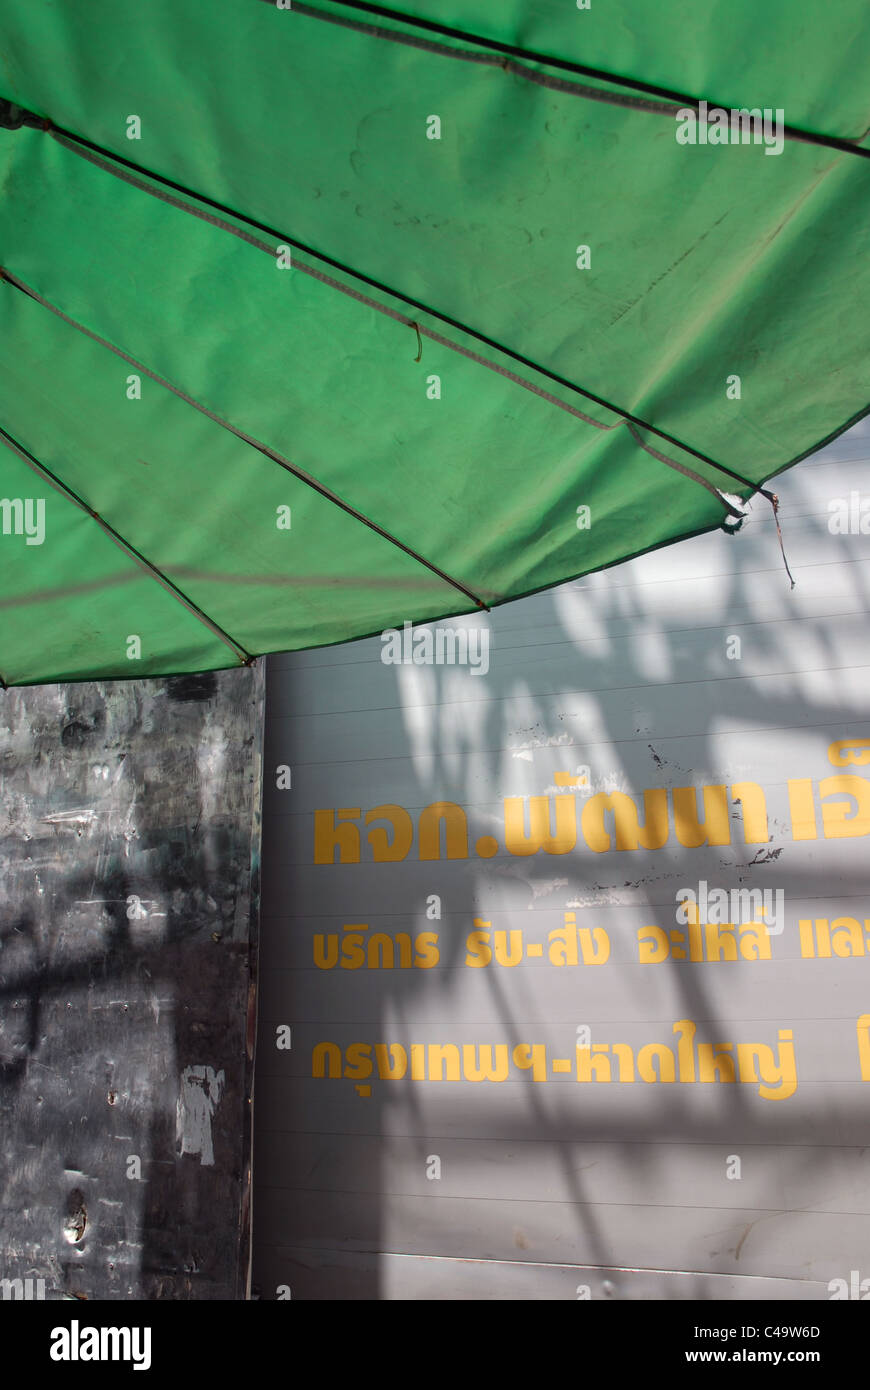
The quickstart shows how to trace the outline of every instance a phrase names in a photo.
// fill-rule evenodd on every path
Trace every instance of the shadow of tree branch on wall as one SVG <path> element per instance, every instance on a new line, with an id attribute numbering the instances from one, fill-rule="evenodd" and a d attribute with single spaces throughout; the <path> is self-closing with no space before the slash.
<path id="1" fill-rule="evenodd" d="M 782 525 L 796 589 L 789 590 L 769 509 L 758 501 L 739 536 L 708 535 L 494 611 L 485 621 L 493 634 L 487 675 L 442 665 L 384 665 L 379 640 L 270 660 L 265 765 L 293 764 L 293 803 L 267 785 L 264 813 L 264 905 L 255 1184 L 255 1279 L 264 1299 L 290 1287 L 294 1298 L 438 1298 L 573 1297 L 576 1284 L 597 1297 L 825 1297 L 827 1281 L 857 1259 L 870 1226 L 870 1204 L 858 1193 L 864 1126 L 854 1022 L 867 1007 L 857 961 L 802 958 L 797 919 L 862 914 L 864 885 L 861 839 L 794 840 L 786 780 L 832 776 L 825 750 L 834 739 L 870 734 L 870 709 L 858 643 L 870 608 L 865 539 L 831 533 L 829 499 L 858 479 L 869 436 L 865 423 L 779 482 Z M 777 1043 L 780 1029 L 795 1034 L 798 1090 L 779 1102 L 759 1095 L 759 1085 L 583 1084 L 551 1073 L 545 1085 L 514 1073 L 501 1084 L 371 1077 L 371 1095 L 359 1095 L 360 1059 L 350 1044 L 508 1044 L 546 1043 L 548 1057 L 572 1057 L 577 1027 L 588 1026 L 593 1044 L 674 1044 L 673 1023 L 692 1020 L 697 1044 Z M 660 850 L 615 848 L 612 810 L 604 814 L 610 849 L 597 854 L 582 838 L 565 853 L 512 854 L 505 848 L 504 797 L 554 797 L 556 775 L 589 768 L 591 789 L 575 798 L 578 826 L 588 797 L 622 790 L 642 808 L 642 790 L 679 788 L 728 788 L 729 842 L 717 844 L 709 814 L 696 848 L 673 832 Z M 771 959 L 638 963 L 637 930 L 650 923 L 674 931 L 677 892 L 704 881 L 715 887 L 785 890 L 785 932 L 772 938 Z M 471 930 L 523 932 L 523 951 L 560 925 L 571 911 L 579 928 L 606 927 L 612 951 L 607 964 L 560 968 L 525 954 L 521 965 L 475 967 Z M 314 933 L 342 937 L 349 927 L 393 936 L 437 930 L 440 959 L 433 969 L 317 968 L 311 953 Z M 465 811 L 468 853 L 426 861 L 419 852 L 422 809 L 446 801 Z M 313 810 L 344 807 L 359 832 L 359 862 L 312 863 Z M 374 828 L 392 814 L 398 840 L 407 811 L 416 832 L 408 853 L 374 862 Z M 763 789 L 768 830 L 763 841 L 748 837 L 741 783 Z M 341 1050 L 342 1075 L 312 1076 L 312 1048 L 329 1040 Z M 293 1051 L 283 1057 L 272 1044 L 276 1024 L 294 1022 Z M 492 858 L 474 849 L 487 834 L 499 841 Z M 441 1158 L 441 1178 L 425 1176 L 429 1157 Z"/>

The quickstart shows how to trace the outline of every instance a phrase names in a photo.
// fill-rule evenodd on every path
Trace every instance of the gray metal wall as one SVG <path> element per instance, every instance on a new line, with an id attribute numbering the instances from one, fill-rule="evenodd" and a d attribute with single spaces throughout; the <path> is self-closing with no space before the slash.
<path id="1" fill-rule="evenodd" d="M 163 680 L 87 683 L 5 691 L 0 697 L 0 1116 L 0 1281 L 0 1298 L 207 1299 L 244 1298 L 248 1266 L 249 1104 L 254 1039 L 252 975 L 256 942 L 263 681 L 261 668 Z"/>
<path id="2" fill-rule="evenodd" d="M 859 1018 L 870 1012 L 869 771 L 862 752 L 837 751 L 840 740 L 870 739 L 869 536 L 860 532 L 860 490 L 866 482 L 870 434 L 866 423 L 777 481 L 785 546 L 798 585 L 790 591 L 768 503 L 758 499 L 740 535 L 707 535 L 465 622 L 491 628 L 490 670 L 483 676 L 455 666 L 384 664 L 381 638 L 268 660 L 265 763 L 262 964 L 255 1104 L 254 1279 L 262 1298 L 505 1299 L 827 1299 L 870 1279 L 870 1064 Z M 674 896 L 702 881 L 717 889 L 756 888 L 783 893 L 781 926 L 753 960 L 750 933 L 737 960 L 692 960 Z M 352 968 L 315 965 L 314 936 L 346 938 L 438 932 L 435 967 Z M 508 853 L 504 798 L 571 798 L 578 825 L 576 846 L 563 853 Z M 597 794 L 620 790 L 634 797 L 666 788 L 667 843 L 659 849 L 615 847 L 612 815 L 583 811 Z M 428 1044 L 508 1044 L 510 1074 L 502 1081 L 436 1080 Z M 549 937 L 569 911 L 585 930 L 606 929 L 611 953 L 604 964 L 553 965 Z M 468 855 L 429 859 L 420 815 L 435 802 L 454 802 L 468 817 Z M 471 965 L 466 941 L 477 920 L 523 936 L 520 964 Z M 695 1037 L 672 1082 L 640 1078 L 641 1052 L 653 1043 L 676 1049 L 675 1022 L 694 1023 Z M 344 861 L 315 863 L 314 812 L 345 808 Z M 403 1044 L 422 1078 L 382 1079 L 376 1052 L 349 1045 Z M 612 1081 L 578 1081 L 588 1047 L 612 1045 Z M 413 843 L 390 861 L 382 810 L 367 827 L 366 812 L 388 806 Z M 684 789 L 709 787 L 710 823 L 694 837 Z M 637 933 L 653 925 L 667 936 L 668 960 L 644 963 Z M 740 1063 L 737 1080 L 704 1079 L 701 1048 Z M 315 1075 L 315 1048 L 325 1042 L 340 1047 L 339 1074 Z M 545 1045 L 546 1080 L 534 1080 L 523 1044 Z M 836 498 L 852 505 L 852 534 L 836 534 Z M 635 1081 L 618 1081 L 617 1055 L 635 1062 Z M 769 1083 L 756 1073 L 748 1043 L 761 1048 Z M 589 770 L 588 788 L 556 781 Z"/>

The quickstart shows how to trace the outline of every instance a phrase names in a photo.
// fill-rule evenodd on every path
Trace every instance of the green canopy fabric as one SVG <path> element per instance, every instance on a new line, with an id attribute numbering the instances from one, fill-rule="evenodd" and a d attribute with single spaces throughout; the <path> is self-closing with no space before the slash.
<path id="1" fill-rule="evenodd" d="M 725 524 L 766 479 L 811 453 L 865 413 L 870 231 L 870 9 L 860 0 L 810 8 L 772 1 L 624 0 L 406 0 L 403 11 L 336 0 L 155 0 L 124 6 L 113 0 L 0 0 L 0 675 L 5 684 L 179 673 L 239 665 L 262 653 L 341 642 L 392 627 L 486 608 Z"/>

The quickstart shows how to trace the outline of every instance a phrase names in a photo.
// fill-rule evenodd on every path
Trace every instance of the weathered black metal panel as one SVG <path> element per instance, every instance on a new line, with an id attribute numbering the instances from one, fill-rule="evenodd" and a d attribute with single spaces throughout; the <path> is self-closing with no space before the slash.
<path id="1" fill-rule="evenodd" d="M 263 682 L 261 668 L 155 681 L 77 684 L 6 691 L 0 698 L 0 1103 L 2 1118 L 0 1262 L 0 1296 L 105 1299 L 214 1299 L 244 1297 L 247 1274 L 250 1096 L 253 1030 L 248 1021 L 255 961 Z"/>

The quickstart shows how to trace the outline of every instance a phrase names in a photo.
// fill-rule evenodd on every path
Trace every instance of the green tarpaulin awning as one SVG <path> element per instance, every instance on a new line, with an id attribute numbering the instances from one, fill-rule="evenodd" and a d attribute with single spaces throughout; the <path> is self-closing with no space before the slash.
<path id="1" fill-rule="evenodd" d="M 191 672 L 241 664 L 262 653 L 326 644 L 503 602 L 732 521 L 757 487 L 865 414 L 870 251 L 870 10 L 862 0 L 828 4 L 605 0 L 406 0 L 403 11 L 329 0 L 283 6 L 271 0 L 27 0 L 0 0 L 0 674 L 5 684 Z"/>

